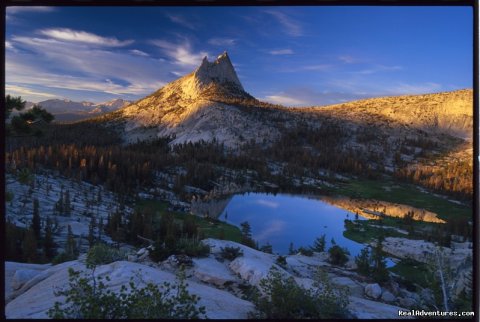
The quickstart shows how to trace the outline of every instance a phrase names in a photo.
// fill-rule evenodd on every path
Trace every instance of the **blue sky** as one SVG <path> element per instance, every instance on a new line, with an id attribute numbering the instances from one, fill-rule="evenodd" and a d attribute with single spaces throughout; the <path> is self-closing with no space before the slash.
<path id="1" fill-rule="evenodd" d="M 6 21 L 6 93 L 18 95 L 34 102 L 55 98 L 100 102 L 116 98 L 135 100 L 148 95 L 167 83 L 194 70 L 206 54 L 211 61 L 224 50 L 228 52 L 246 91 L 259 99 L 289 106 L 304 106 L 332 104 L 367 97 L 438 92 L 472 87 L 473 13 L 469 7 L 189 7 L 8 7 Z"/>

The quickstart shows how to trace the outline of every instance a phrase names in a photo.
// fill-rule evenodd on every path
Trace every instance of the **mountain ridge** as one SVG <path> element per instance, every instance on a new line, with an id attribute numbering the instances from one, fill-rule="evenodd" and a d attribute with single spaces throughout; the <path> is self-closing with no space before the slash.
<path id="1" fill-rule="evenodd" d="M 384 136 L 407 137 L 412 130 L 429 132 L 455 136 L 464 139 L 471 139 L 473 132 L 473 91 L 468 89 L 457 91 L 428 94 L 381 97 L 319 107 L 292 108 L 261 102 L 245 91 L 226 52 L 211 62 L 205 57 L 200 65 L 192 72 L 167 84 L 150 95 L 101 118 L 105 121 L 121 124 L 120 130 L 126 143 L 153 139 L 168 136 L 174 137 L 172 144 L 214 140 L 234 149 L 247 142 L 264 143 L 268 144 L 278 139 L 284 131 L 305 122 L 316 128 L 331 122 L 347 129 L 350 134 L 352 142 L 356 142 L 356 131 L 369 131 L 368 127 L 374 126 Z"/>

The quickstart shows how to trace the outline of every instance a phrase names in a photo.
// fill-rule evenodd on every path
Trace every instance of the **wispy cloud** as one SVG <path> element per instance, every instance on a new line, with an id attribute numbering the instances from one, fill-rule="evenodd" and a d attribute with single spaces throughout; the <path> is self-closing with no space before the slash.
<path id="1" fill-rule="evenodd" d="M 40 83 L 47 93 L 59 93 L 59 89 L 71 91 L 72 95 L 80 96 L 79 92 L 90 92 L 84 94 L 84 99 L 89 99 L 91 95 L 109 94 L 142 96 L 150 93 L 164 85 L 172 78 L 165 67 L 166 62 L 162 62 L 157 59 L 135 55 L 128 51 L 109 51 L 110 47 L 101 47 L 81 42 L 62 41 L 57 39 L 46 38 L 13 37 L 9 40 L 14 47 L 21 49 L 16 54 L 6 51 L 6 84 L 12 86 L 21 86 L 25 88 L 33 88 Z"/>
<path id="2" fill-rule="evenodd" d="M 8 6 L 10 7 L 6 7 L 6 16 L 5 16 L 8 23 L 18 23 L 20 14 L 25 12 L 44 13 L 52 12 L 56 10 L 54 7 L 36 6 Z"/>
<path id="3" fill-rule="evenodd" d="M 269 208 L 277 208 L 279 207 L 279 203 L 263 199 L 258 199 L 260 200 L 256 200 L 256 203 L 260 205 L 265 206 Z"/>
<path id="4" fill-rule="evenodd" d="M 12 50 L 10 51 L 16 52 L 16 50 L 12 43 L 9 41 L 5 41 L 5 48 L 8 50 Z"/>
<path id="5" fill-rule="evenodd" d="M 186 41 L 182 44 L 178 44 L 163 40 L 153 40 L 152 44 L 162 49 L 163 52 L 173 60 L 175 64 L 186 66 L 196 66 L 200 64 L 204 56 L 208 56 L 208 53 L 203 51 L 199 52 L 193 52 L 190 42 Z"/>
<path id="6" fill-rule="evenodd" d="M 284 13 L 280 11 L 276 10 L 268 10 L 264 12 L 274 17 L 282 26 L 287 34 L 294 37 L 298 37 L 303 35 L 303 29 L 299 22 L 298 22 Z"/>
<path id="7" fill-rule="evenodd" d="M 306 102 L 297 98 L 288 96 L 283 93 L 280 93 L 276 95 L 270 95 L 266 96 L 263 100 L 270 102 L 274 104 L 277 104 L 289 106 L 302 106 L 306 105 Z"/>
<path id="8" fill-rule="evenodd" d="M 138 56 L 149 57 L 150 55 L 140 50 L 134 49 L 129 51 L 131 52 L 131 53 Z"/>
<path id="9" fill-rule="evenodd" d="M 208 40 L 208 43 L 215 46 L 233 46 L 236 44 L 237 40 L 232 38 L 212 38 Z"/>
<path id="10" fill-rule="evenodd" d="M 112 37 L 104 37 L 91 33 L 83 31 L 79 31 L 66 28 L 58 28 L 56 29 L 48 29 L 40 30 L 39 33 L 57 40 L 72 42 L 84 43 L 93 45 L 97 45 L 111 47 L 121 47 L 129 45 L 135 41 L 129 40 L 121 41 L 116 38 Z"/>
<path id="11" fill-rule="evenodd" d="M 6 7 L 6 10 L 7 14 L 12 14 L 24 12 L 39 12 L 37 13 L 46 12 L 51 12 L 55 11 L 55 7 L 41 6 L 8 6 L 10 7 Z"/>
<path id="12" fill-rule="evenodd" d="M 374 65 L 370 68 L 365 69 L 358 71 L 353 71 L 352 73 L 356 74 L 367 75 L 376 73 L 380 72 L 384 72 L 395 71 L 403 70 L 403 67 L 401 66 L 396 66 L 398 65 L 392 66 L 378 65 Z"/>
<path id="13" fill-rule="evenodd" d="M 265 240 L 272 236 L 273 235 L 281 232 L 286 229 L 287 226 L 285 221 L 277 220 L 273 220 L 268 223 L 268 227 L 257 234 L 256 235 L 256 239 L 259 240 Z"/>
<path id="14" fill-rule="evenodd" d="M 268 52 L 272 55 L 290 55 L 294 53 L 292 49 L 281 49 L 277 50 L 272 50 Z"/>
<path id="15" fill-rule="evenodd" d="M 428 93 L 437 92 L 442 90 L 442 85 L 438 83 L 430 82 L 423 83 L 400 83 L 392 87 L 389 91 L 393 94 L 423 94 Z"/>
<path id="16" fill-rule="evenodd" d="M 35 97 L 42 99 L 55 97 L 57 96 L 49 93 L 41 92 L 25 87 L 16 85 L 6 84 L 5 87 L 5 92 L 12 95 L 26 97 L 24 96 Z"/>
<path id="17" fill-rule="evenodd" d="M 185 17 L 181 15 L 167 14 L 168 19 L 173 22 L 184 27 L 194 30 L 196 29 L 196 24 L 195 24 L 190 20 L 189 20 Z"/>
<path id="18" fill-rule="evenodd" d="M 339 60 L 346 64 L 351 64 L 360 62 L 361 61 L 349 55 L 341 55 L 343 56 L 339 56 L 338 59 Z"/>
<path id="19" fill-rule="evenodd" d="M 307 71 L 325 71 L 330 69 L 334 66 L 330 64 L 312 64 L 310 65 L 295 66 L 289 67 L 281 67 L 276 71 L 281 72 L 294 73 L 298 72 Z"/>
<path id="20" fill-rule="evenodd" d="M 277 104 L 292 107 L 296 107 L 319 106 L 335 104 L 343 102 L 372 97 L 366 93 L 337 90 L 327 90 L 319 91 L 314 88 L 306 87 L 292 87 L 273 95 L 265 96 L 264 100 Z"/>

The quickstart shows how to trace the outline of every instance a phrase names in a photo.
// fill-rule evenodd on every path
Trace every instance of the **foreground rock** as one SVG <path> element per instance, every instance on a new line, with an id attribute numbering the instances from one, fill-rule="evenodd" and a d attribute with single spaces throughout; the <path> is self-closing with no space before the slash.
<path id="1" fill-rule="evenodd" d="M 293 277 L 298 284 L 306 288 L 316 287 L 314 283 L 314 274 L 320 269 L 327 273 L 329 281 L 336 287 L 344 287 L 350 290 L 348 310 L 357 318 L 388 319 L 398 318 L 399 307 L 383 302 L 396 303 L 396 298 L 377 284 L 366 284 L 359 279 L 355 272 L 330 265 L 326 260 L 326 253 L 316 253 L 310 257 L 299 255 L 286 256 L 287 264 L 280 267 L 276 262 L 277 256 L 261 252 L 231 241 L 208 239 L 202 241 L 211 246 L 211 252 L 209 257 L 192 259 L 192 265 L 186 268 L 186 273 L 189 292 L 201 297 L 199 304 L 206 307 L 208 318 L 229 319 L 248 319 L 248 313 L 254 310 L 254 304 L 242 298 L 242 289 L 255 286 L 267 275 L 273 266 L 286 277 Z M 13 263 L 7 263 L 6 282 L 16 274 L 28 278 L 27 269 L 32 278 L 27 281 L 22 281 L 22 286 L 15 290 L 10 286 L 7 292 L 6 318 L 47 318 L 46 312 L 58 301 L 63 302 L 62 298 L 56 298 L 53 291 L 68 287 L 68 268 L 90 272 L 85 267 L 82 259 L 55 265 L 36 265 Z M 155 263 L 148 259 L 138 262 L 120 261 L 97 267 L 95 272 L 96 276 L 110 276 L 111 280 L 105 283 L 109 289 L 117 293 L 122 285 L 128 285 L 130 278 L 140 288 L 150 282 L 160 286 L 165 282 L 175 283 L 176 265 L 168 265 L 169 259 L 161 263 Z M 239 247 L 243 254 L 232 260 L 223 259 L 220 251 L 226 247 Z M 141 250 L 140 256 L 148 255 L 147 250 Z"/>
<path id="2" fill-rule="evenodd" d="M 43 280 L 39 281 L 7 304 L 6 309 L 6 318 L 46 318 L 48 309 L 52 307 L 55 301 L 60 301 L 63 299 L 55 297 L 54 290 L 68 287 L 68 275 L 67 268 L 71 267 L 77 270 L 82 270 L 86 271 L 84 264 L 77 261 L 65 263 L 61 269 L 57 269 L 51 274 Z M 127 285 L 131 277 L 135 283 L 140 288 L 151 282 L 157 285 L 161 285 L 164 281 L 172 283 L 176 280 L 174 274 L 143 265 L 124 261 L 120 261 L 106 265 L 102 265 L 96 269 L 96 276 L 104 276 L 109 275 L 112 279 L 106 283 L 107 287 L 117 293 L 122 285 Z M 253 309 L 253 304 L 244 300 L 238 298 L 227 292 L 191 281 L 188 281 L 190 293 L 195 294 L 201 297 L 199 304 L 205 306 L 208 314 L 208 318 L 219 319 L 247 318 L 247 313 Z M 49 268 L 44 273 L 48 273 Z"/>

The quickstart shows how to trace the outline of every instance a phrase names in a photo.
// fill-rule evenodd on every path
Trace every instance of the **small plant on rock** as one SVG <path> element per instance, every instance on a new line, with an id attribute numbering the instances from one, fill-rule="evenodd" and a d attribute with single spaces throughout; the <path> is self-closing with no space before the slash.
<path id="1" fill-rule="evenodd" d="M 228 247 L 221 248 L 221 253 L 222 258 L 229 260 L 233 260 L 238 257 L 241 256 L 243 256 L 243 253 L 240 247 L 232 247 L 226 246 Z"/>
<path id="2" fill-rule="evenodd" d="M 55 296 L 66 296 L 65 304 L 58 302 L 46 313 L 50 318 L 59 319 L 177 319 L 207 318 L 205 307 L 197 307 L 200 297 L 190 294 L 187 289 L 189 285 L 185 283 L 185 275 L 183 271 L 177 276 L 177 282 L 173 285 L 165 281 L 161 287 L 149 282 L 144 288 L 138 289 L 133 282 L 133 277 L 130 278 L 129 289 L 123 284 L 118 294 L 108 289 L 102 278 L 94 275 L 90 278 L 82 277 L 80 273 L 69 268 L 69 289 L 55 292 Z M 104 279 L 109 283 L 110 279 L 108 276 Z"/>

